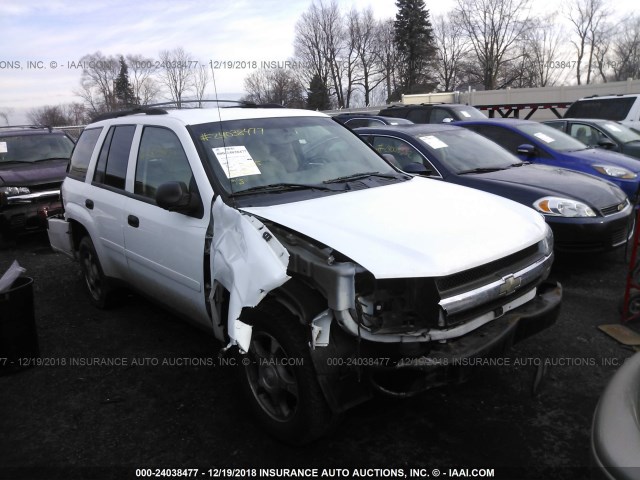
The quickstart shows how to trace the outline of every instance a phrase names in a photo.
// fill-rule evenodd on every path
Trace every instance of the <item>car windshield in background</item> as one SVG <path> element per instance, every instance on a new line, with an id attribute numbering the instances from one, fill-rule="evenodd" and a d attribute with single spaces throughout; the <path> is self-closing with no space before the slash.
<path id="1" fill-rule="evenodd" d="M 295 185 L 321 186 L 326 189 L 327 184 L 363 174 L 371 174 L 380 178 L 387 176 L 405 178 L 370 149 L 352 132 L 328 118 L 320 117 L 290 117 L 286 118 L 267 118 L 210 123 L 191 126 L 197 139 L 204 146 L 209 162 L 220 182 L 230 193 L 237 193 L 248 189 L 257 190 L 261 187 Z"/>
<path id="2" fill-rule="evenodd" d="M 519 159 L 492 141 L 474 132 L 464 129 L 457 129 L 446 131 L 440 131 L 428 134 L 421 134 L 414 136 L 426 146 L 427 150 L 452 171 L 458 173 L 509 168 L 510 166 L 524 164 Z"/>
<path id="3" fill-rule="evenodd" d="M 55 159 L 69 159 L 74 146 L 73 142 L 64 135 L 50 134 L 27 135 L 5 136 L 0 137 L 0 163 L 21 162 L 25 162 L 30 163 L 44 160 Z"/>
<path id="4" fill-rule="evenodd" d="M 623 125 L 616 123 L 610 122 L 602 123 L 602 127 L 619 141 L 623 143 L 628 143 L 640 141 L 640 134 Z"/>
<path id="5" fill-rule="evenodd" d="M 479 110 L 473 107 L 450 107 L 457 112 L 461 120 L 486 119 L 487 117 Z"/>
<path id="6" fill-rule="evenodd" d="M 587 145 L 560 131 L 547 125 L 535 123 L 519 125 L 516 128 L 526 134 L 534 137 L 543 144 L 555 151 L 567 152 L 583 150 L 589 148 Z"/>

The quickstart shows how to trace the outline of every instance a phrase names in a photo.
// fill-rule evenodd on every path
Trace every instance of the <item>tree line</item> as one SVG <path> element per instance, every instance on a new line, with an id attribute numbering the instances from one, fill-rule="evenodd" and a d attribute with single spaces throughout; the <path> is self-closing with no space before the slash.
<path id="1" fill-rule="evenodd" d="M 399 100 L 402 94 L 473 89 L 480 90 L 551 86 L 572 83 L 583 84 L 640 78 L 640 14 L 618 19 L 605 0 L 569 0 L 560 11 L 544 15 L 534 15 L 531 10 L 533 0 L 457 0 L 454 10 L 432 19 L 424 0 L 396 0 L 396 18 L 377 20 L 371 8 L 342 11 L 335 0 L 314 0 L 295 24 L 293 68 L 256 69 L 244 78 L 245 100 L 257 103 L 277 103 L 285 106 L 318 110 L 377 105 Z M 35 108 L 28 113 L 32 122 L 53 125 L 83 124 L 102 113 L 169 99 L 179 105 L 186 99 L 202 101 L 211 78 L 209 67 L 192 61 L 193 56 L 180 47 L 160 52 L 158 61 L 135 54 L 105 56 L 99 51 L 80 58 L 83 68 L 79 87 L 73 91 L 82 101 L 73 104 Z M 566 19 L 566 28 L 558 18 Z"/>

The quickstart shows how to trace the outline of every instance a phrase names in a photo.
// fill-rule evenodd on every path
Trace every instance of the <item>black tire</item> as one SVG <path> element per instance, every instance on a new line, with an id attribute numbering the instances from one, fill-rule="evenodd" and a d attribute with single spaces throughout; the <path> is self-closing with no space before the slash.
<path id="1" fill-rule="evenodd" d="M 252 309 L 242 319 L 253 326 L 252 337 L 249 352 L 240 358 L 239 367 L 241 385 L 253 414 L 262 426 L 272 435 L 282 441 L 294 445 L 305 444 L 315 440 L 330 430 L 337 422 L 338 417 L 330 409 L 321 390 L 309 352 L 309 336 L 302 325 L 288 312 L 277 305 L 270 304 Z"/>
<path id="2" fill-rule="evenodd" d="M 103 309 L 109 308 L 111 305 L 112 290 L 107 279 L 104 274 L 97 254 L 90 236 L 84 236 L 79 243 L 78 253 L 83 277 L 91 302 L 97 307 Z"/>

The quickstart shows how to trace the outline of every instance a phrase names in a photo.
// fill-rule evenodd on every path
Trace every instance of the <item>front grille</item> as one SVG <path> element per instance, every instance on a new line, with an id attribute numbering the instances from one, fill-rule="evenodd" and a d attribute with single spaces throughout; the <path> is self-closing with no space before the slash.
<path id="1" fill-rule="evenodd" d="M 606 216 L 614 214 L 619 212 L 624 209 L 627 205 L 628 201 L 625 200 L 625 202 L 607 207 L 601 209 L 600 211 L 603 216 Z"/>
<path id="2" fill-rule="evenodd" d="M 28 187 L 32 193 L 36 192 L 52 190 L 59 190 L 61 186 L 61 182 L 55 182 L 53 183 L 31 185 Z"/>
<path id="3" fill-rule="evenodd" d="M 438 289 L 441 293 L 445 292 L 450 295 L 459 290 L 467 290 L 472 288 L 478 284 L 485 284 L 494 281 L 505 269 L 510 271 L 505 273 L 512 273 L 519 270 L 525 266 L 534 262 L 540 255 L 538 245 L 535 244 L 531 246 L 507 256 L 486 264 L 461 272 L 447 276 L 441 277 L 436 279 L 436 284 Z"/>

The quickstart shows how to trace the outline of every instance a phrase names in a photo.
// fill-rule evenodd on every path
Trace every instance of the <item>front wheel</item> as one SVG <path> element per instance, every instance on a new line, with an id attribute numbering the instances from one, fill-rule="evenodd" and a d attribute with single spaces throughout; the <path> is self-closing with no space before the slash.
<path id="1" fill-rule="evenodd" d="M 304 328 L 291 314 L 277 306 L 273 306 L 259 307 L 249 312 L 244 321 L 253 325 L 252 339 L 248 353 L 241 358 L 240 377 L 242 387 L 254 415 L 264 428 L 277 438 L 288 443 L 298 445 L 310 442 L 318 438 L 332 426 L 336 418 L 329 408 L 319 385 L 309 352 L 309 340 Z"/>
<path id="2" fill-rule="evenodd" d="M 111 303 L 111 289 L 107 279 L 104 274 L 97 254 L 92 241 L 89 236 L 85 236 L 80 240 L 78 253 L 83 276 L 92 303 L 99 308 L 108 308 Z"/>

